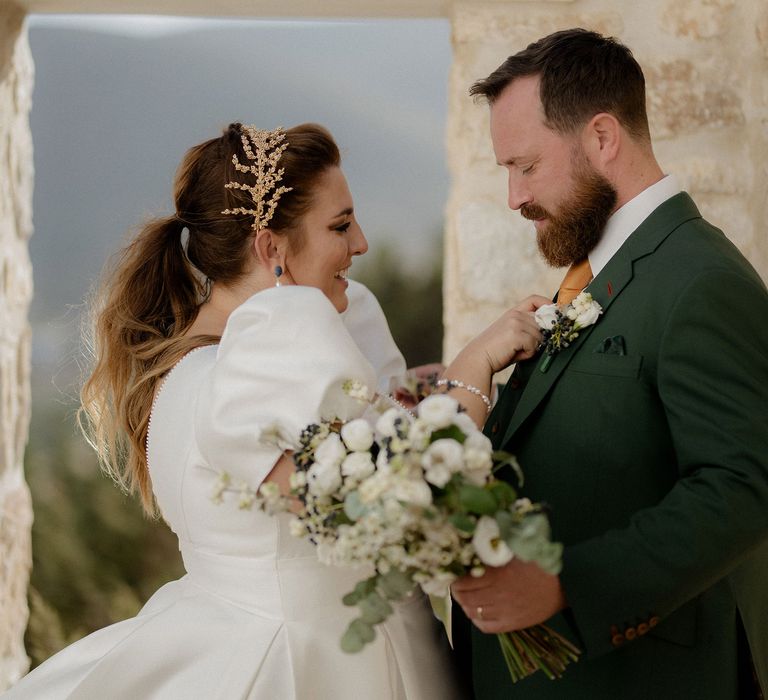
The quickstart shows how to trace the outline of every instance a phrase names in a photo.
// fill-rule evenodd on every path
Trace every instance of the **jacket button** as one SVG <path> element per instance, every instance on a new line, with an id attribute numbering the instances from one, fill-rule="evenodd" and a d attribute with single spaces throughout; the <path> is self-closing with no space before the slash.
<path id="1" fill-rule="evenodd" d="M 625 639 L 624 635 L 623 635 L 619 633 L 618 634 L 614 634 L 611 640 L 613 646 L 618 647 L 622 645 L 624 643 Z"/>
<path id="2" fill-rule="evenodd" d="M 641 623 L 637 625 L 637 632 L 639 636 L 642 636 L 646 634 L 649 630 L 649 625 L 645 623 Z"/>
<path id="3" fill-rule="evenodd" d="M 519 388 L 520 384 L 520 380 L 514 377 L 510 378 L 508 383 L 510 387 L 510 388 L 515 389 Z"/>
<path id="4" fill-rule="evenodd" d="M 637 634 L 637 630 L 633 627 L 628 627 L 625 631 L 625 636 L 626 640 L 630 641 L 636 638 Z"/>
<path id="5" fill-rule="evenodd" d="M 499 422 L 495 422 L 492 426 L 491 428 L 491 432 L 492 434 L 496 434 L 498 432 L 500 425 L 499 427 Z"/>
<path id="6" fill-rule="evenodd" d="M 648 623 L 649 627 L 653 628 L 654 627 L 658 625 L 661 619 L 657 616 L 653 616 L 649 619 Z"/>

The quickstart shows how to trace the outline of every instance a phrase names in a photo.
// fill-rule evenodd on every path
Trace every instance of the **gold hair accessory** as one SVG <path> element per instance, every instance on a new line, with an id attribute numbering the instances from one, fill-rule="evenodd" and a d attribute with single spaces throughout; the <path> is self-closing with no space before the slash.
<path id="1" fill-rule="evenodd" d="M 287 137 L 281 126 L 272 131 L 258 129 L 250 124 L 242 127 L 241 139 L 246 157 L 253 162 L 249 165 L 240 164 L 237 154 L 233 155 L 232 162 L 238 172 L 249 173 L 256 177 L 256 182 L 252 185 L 234 181 L 227 183 L 224 188 L 243 190 L 249 192 L 256 208 L 250 209 L 243 207 L 223 210 L 222 214 L 248 214 L 254 217 L 252 228 L 257 232 L 266 228 L 273 215 L 281 195 L 294 189 L 278 185 L 284 175 L 284 168 L 278 168 L 279 160 L 289 144 L 283 140 Z"/>

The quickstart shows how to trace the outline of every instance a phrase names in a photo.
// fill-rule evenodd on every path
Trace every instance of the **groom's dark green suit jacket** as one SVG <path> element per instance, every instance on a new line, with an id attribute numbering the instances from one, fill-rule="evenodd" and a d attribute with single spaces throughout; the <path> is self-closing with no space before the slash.
<path id="1" fill-rule="evenodd" d="M 525 473 L 524 496 L 550 503 L 553 537 L 565 544 L 561 581 L 570 607 L 548 622 L 580 646 L 584 655 L 556 682 L 539 673 L 512 687 L 495 637 L 471 630 L 473 681 L 476 698 L 589 699 L 720 700 L 750 697 L 747 682 L 752 678 L 746 638 L 764 687 L 768 681 L 768 295 L 760 277 L 722 233 L 703 220 L 690 197 L 682 192 L 659 206 L 632 235 L 587 288 L 604 309 L 602 317 L 555 357 L 547 372 L 539 371 L 540 357 L 518 365 L 485 427 L 495 446 L 515 453 Z"/>

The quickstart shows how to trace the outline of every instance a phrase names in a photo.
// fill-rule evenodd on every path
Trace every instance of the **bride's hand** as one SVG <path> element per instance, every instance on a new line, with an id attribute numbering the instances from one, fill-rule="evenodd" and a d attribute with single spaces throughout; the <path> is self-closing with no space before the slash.
<path id="1" fill-rule="evenodd" d="M 468 344 L 463 352 L 483 355 L 492 373 L 500 371 L 513 363 L 533 357 L 542 339 L 541 331 L 534 318 L 534 312 L 543 305 L 550 304 L 551 300 L 538 295 L 531 295 L 506 312 Z"/>

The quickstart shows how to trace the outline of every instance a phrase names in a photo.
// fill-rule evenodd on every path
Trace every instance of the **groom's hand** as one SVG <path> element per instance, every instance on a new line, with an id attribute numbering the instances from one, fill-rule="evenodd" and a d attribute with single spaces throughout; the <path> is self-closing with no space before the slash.
<path id="1" fill-rule="evenodd" d="M 506 565 L 498 568 L 488 567 L 485 574 L 478 578 L 466 576 L 456 581 L 452 587 L 453 596 L 459 603 L 467 616 L 484 633 L 498 633 L 519 630 L 541 623 L 568 606 L 558 577 L 544 572 L 538 565 L 514 559 Z"/>

